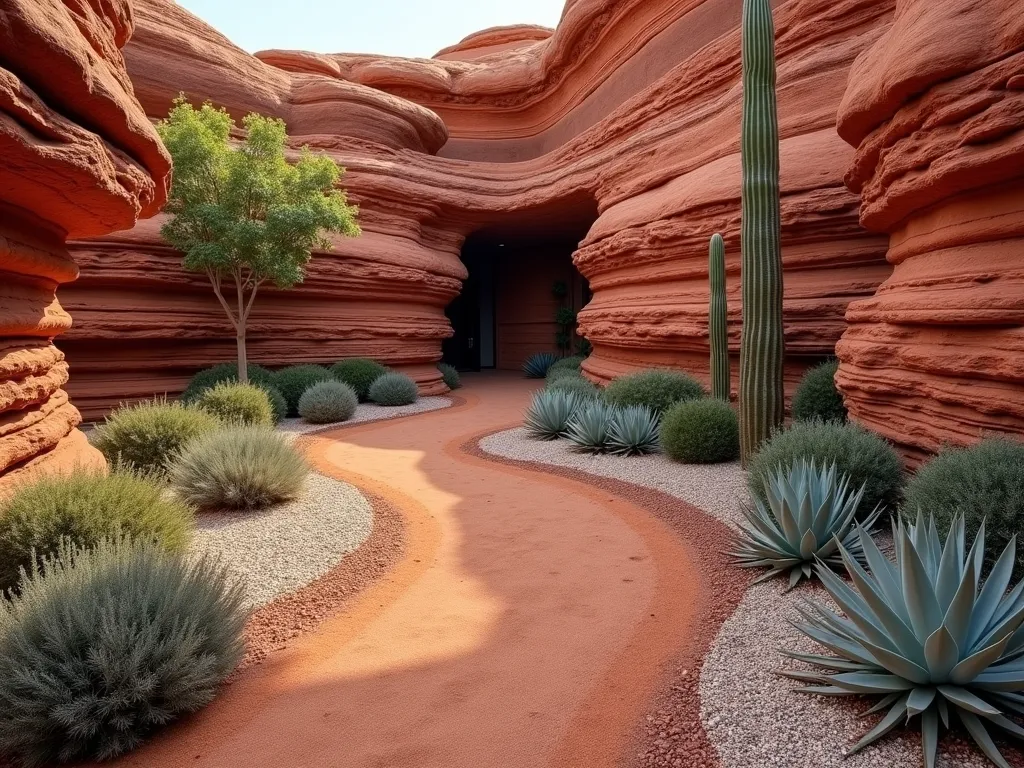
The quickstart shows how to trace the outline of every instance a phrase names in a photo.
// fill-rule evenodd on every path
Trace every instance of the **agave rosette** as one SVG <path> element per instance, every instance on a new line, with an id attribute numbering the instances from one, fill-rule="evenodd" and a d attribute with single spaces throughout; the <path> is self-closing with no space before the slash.
<path id="1" fill-rule="evenodd" d="M 785 653 L 790 657 L 827 671 L 783 671 L 784 676 L 811 684 L 798 691 L 827 695 L 876 695 L 883 698 L 865 714 L 885 712 L 881 720 L 850 749 L 851 754 L 876 741 L 899 724 L 919 716 L 925 767 L 935 766 L 940 724 L 947 729 L 955 715 L 982 751 L 997 767 L 1010 768 L 989 734 L 989 727 L 1022 739 L 1024 730 L 1006 715 L 1024 715 L 1024 581 L 1009 590 L 1014 565 L 1015 539 L 1011 539 L 984 582 L 981 578 L 985 545 L 984 523 L 966 556 L 963 518 L 954 520 L 943 547 L 932 517 L 926 524 L 920 512 L 916 524 L 894 523 L 895 563 L 884 556 L 865 529 L 858 529 L 858 538 L 868 567 L 843 546 L 839 551 L 852 582 L 852 587 L 821 563 L 817 568 L 819 577 L 845 617 L 812 603 L 801 609 L 796 627 L 836 655 Z"/>
<path id="2" fill-rule="evenodd" d="M 659 415 L 649 407 L 640 405 L 627 407 L 615 411 L 611 417 L 607 430 L 607 445 L 609 452 L 616 455 L 629 456 L 655 453 L 659 448 Z"/>
<path id="3" fill-rule="evenodd" d="M 581 405 L 582 399 L 577 393 L 555 390 L 544 390 L 535 395 L 524 416 L 524 427 L 531 438 L 542 440 L 554 440 L 566 435 L 570 421 Z"/>
<path id="4" fill-rule="evenodd" d="M 617 409 L 600 401 L 593 400 L 583 404 L 570 420 L 566 432 L 566 437 L 573 443 L 573 447 L 580 451 L 592 453 L 604 453 L 608 448 L 609 429 Z"/>
<path id="5" fill-rule="evenodd" d="M 740 567 L 752 568 L 769 567 L 769 571 L 755 581 L 757 583 L 788 572 L 791 590 L 803 578 L 811 578 L 817 559 L 835 567 L 841 566 L 840 542 L 853 557 L 863 559 L 862 551 L 855 527 L 855 516 L 864 492 L 864 487 L 853 493 L 846 475 L 838 477 L 835 464 L 818 468 L 814 460 L 800 459 L 789 469 L 781 465 L 768 479 L 765 502 L 756 498 L 742 509 L 745 521 L 740 523 L 731 553 Z M 880 506 L 863 522 L 866 529 L 872 528 L 883 510 Z"/>
<path id="6" fill-rule="evenodd" d="M 545 378 L 550 367 L 557 362 L 556 356 L 551 353 L 544 352 L 531 355 L 524 363 L 522 367 L 523 371 L 527 378 L 534 378 L 538 379 Z"/>

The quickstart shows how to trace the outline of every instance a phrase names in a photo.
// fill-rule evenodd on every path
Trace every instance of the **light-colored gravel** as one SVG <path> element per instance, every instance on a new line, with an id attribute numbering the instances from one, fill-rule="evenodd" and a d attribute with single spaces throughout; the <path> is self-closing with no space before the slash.
<path id="1" fill-rule="evenodd" d="M 746 478 L 738 463 L 703 465 L 683 465 L 675 463 L 660 454 L 625 458 L 606 455 L 594 455 L 572 451 L 567 440 L 541 441 L 530 439 L 524 429 L 516 428 L 485 437 L 480 443 L 481 448 L 488 453 L 516 460 L 530 461 L 554 465 L 637 484 L 672 495 L 694 505 L 724 522 L 732 522 L 740 519 L 740 503 L 746 496 Z"/>
<path id="2" fill-rule="evenodd" d="M 218 556 L 227 569 L 245 585 L 249 608 L 258 608 L 311 582 L 331 569 L 366 540 L 374 526 L 372 506 L 354 486 L 311 471 L 301 498 L 257 512 L 218 512 L 199 515 L 192 550 Z M 421 413 L 450 406 L 453 402 L 447 397 L 427 397 L 410 406 L 394 407 L 361 404 L 351 419 L 340 424 L 326 425 L 307 424 L 300 419 L 288 419 L 277 426 L 290 440 L 315 431 Z"/>
<path id="3" fill-rule="evenodd" d="M 369 403 L 358 404 L 356 411 L 351 418 L 346 421 L 333 424 L 311 424 L 304 421 L 300 418 L 291 418 L 283 420 L 278 426 L 279 430 L 295 435 L 327 430 L 359 423 L 383 420 L 432 411 L 451 406 L 453 402 L 449 397 L 421 397 L 412 405 L 387 407 Z"/>
<path id="4" fill-rule="evenodd" d="M 807 598 L 835 608 L 819 583 L 806 583 L 786 595 L 780 579 L 769 583 L 750 587 L 734 614 L 723 625 L 704 663 L 700 679 L 701 719 L 724 768 L 917 768 L 921 765 L 920 736 L 916 730 L 892 734 L 856 755 L 844 758 L 844 753 L 878 718 L 858 719 L 858 714 L 870 706 L 868 700 L 821 698 L 791 692 L 798 684 L 773 673 L 784 666 L 797 666 L 779 653 L 779 648 L 818 653 L 823 650 L 787 622 L 797 617 L 793 606 Z M 660 455 L 637 457 L 593 456 L 572 451 L 567 441 L 532 441 L 521 428 L 490 435 L 480 442 L 483 451 L 506 458 L 564 467 L 655 489 L 689 502 L 726 523 L 738 520 L 740 505 L 749 499 L 744 473 L 738 464 L 688 465 L 674 463 Z M 976 749 L 957 737 L 946 733 L 940 742 L 939 768 L 982 768 L 988 764 Z"/>
<path id="5" fill-rule="evenodd" d="M 311 472 L 304 494 L 298 499 L 257 512 L 221 512 L 198 515 L 193 547 L 198 550 L 218 556 L 230 572 L 242 581 L 246 589 L 248 607 L 255 608 L 267 604 L 276 597 L 294 590 L 321 576 L 362 543 L 370 534 L 373 523 L 373 512 L 370 504 L 354 486 Z"/>

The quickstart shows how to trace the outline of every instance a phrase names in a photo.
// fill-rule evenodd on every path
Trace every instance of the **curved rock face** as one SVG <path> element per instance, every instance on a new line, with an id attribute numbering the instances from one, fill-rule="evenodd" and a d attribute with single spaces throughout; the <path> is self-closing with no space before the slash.
<path id="1" fill-rule="evenodd" d="M 324 361 L 367 353 L 414 375 L 426 392 L 443 390 L 434 366 L 450 327 L 442 312 L 467 274 L 458 256 L 466 235 L 483 230 L 509 232 L 578 227 L 582 210 L 591 226 L 574 259 L 595 292 L 579 323 L 596 348 L 586 367 L 595 380 L 650 365 L 674 365 L 707 376 L 707 242 L 715 230 L 726 236 L 734 348 L 739 334 L 739 23 L 742 0 L 576 0 L 568 4 L 557 31 L 519 27 L 484 30 L 429 60 L 270 51 L 251 57 L 169 0 L 136 0 L 136 33 L 124 54 L 140 100 L 151 118 L 163 117 L 177 92 L 226 106 L 237 118 L 252 110 L 284 117 L 295 142 L 325 150 L 349 170 L 344 183 L 360 207 L 364 235 L 314 257 L 306 283 L 291 291 L 266 294 L 255 304 L 250 359 L 270 365 Z M 835 133 L 836 114 L 853 60 L 877 40 L 891 19 L 895 0 L 790 0 L 777 5 L 784 199 L 783 210 L 787 336 L 792 380 L 810 363 L 832 353 L 850 300 L 870 296 L 891 270 L 884 258 L 888 238 L 860 227 L 857 196 L 842 184 L 854 153 Z M 72 398 L 91 417 L 126 398 L 178 392 L 195 369 L 234 358 L 234 336 L 203 278 L 182 272 L 179 256 L 161 244 L 157 219 L 125 232 L 72 246 L 83 277 L 60 294 L 80 322 L 61 340 L 74 372 Z M 117 358 L 106 352 L 116 338 Z"/>
<path id="2" fill-rule="evenodd" d="M 71 318 L 54 296 L 58 285 L 74 280 L 79 273 L 64 244 L 67 236 L 93 236 L 133 225 L 139 217 L 152 215 L 165 201 L 170 160 L 136 101 L 119 51 L 132 33 L 132 14 L 127 0 L 99 0 L 89 3 L 66 0 L 7 0 L 0 10 L 0 210 L 0 494 L 41 471 L 55 471 L 76 466 L 102 466 L 104 460 L 75 428 L 82 419 L 63 388 L 68 379 L 68 365 L 51 340 L 71 327 Z"/>
<path id="3" fill-rule="evenodd" d="M 852 303 L 847 314 L 849 325 L 837 349 L 841 362 L 837 378 L 853 417 L 902 445 L 913 459 L 949 443 L 972 443 L 988 432 L 1024 432 L 1024 274 L 1020 265 L 1024 242 L 1024 18 L 1014 0 L 945 0 L 900 0 L 892 26 L 855 62 L 839 116 L 839 134 L 857 149 L 847 177 L 848 186 L 862 195 L 861 222 L 870 229 L 890 233 L 888 259 L 895 269 L 873 297 Z"/>

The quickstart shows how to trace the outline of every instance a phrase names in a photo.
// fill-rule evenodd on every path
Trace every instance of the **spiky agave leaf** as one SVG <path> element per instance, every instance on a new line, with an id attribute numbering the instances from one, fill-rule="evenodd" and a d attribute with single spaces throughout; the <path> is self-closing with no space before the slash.
<path id="1" fill-rule="evenodd" d="M 545 378 L 549 369 L 557 360 L 556 355 L 546 352 L 531 355 L 524 363 L 522 369 L 527 378 Z"/>
<path id="2" fill-rule="evenodd" d="M 572 442 L 574 447 L 580 451 L 592 453 L 604 453 L 608 448 L 609 429 L 616 409 L 600 401 L 590 401 L 584 403 L 570 420 L 565 436 Z"/>
<path id="3" fill-rule="evenodd" d="M 583 399 L 575 393 L 555 390 L 544 390 L 535 395 L 524 416 L 524 425 L 530 437 L 542 440 L 554 440 L 565 436 L 570 420 L 580 407 Z"/>
<path id="4" fill-rule="evenodd" d="M 983 584 L 981 578 L 985 546 L 984 523 L 966 555 L 963 517 L 956 517 L 942 545 L 932 516 L 926 523 L 920 511 L 916 523 L 894 522 L 895 563 L 883 556 L 866 529 L 858 526 L 857 537 L 867 567 L 845 545 L 838 550 L 853 583 L 849 585 L 820 562 L 815 569 L 845 617 L 810 603 L 799 611 L 802 619 L 793 625 L 836 655 L 809 655 L 783 651 L 789 657 L 822 668 L 824 672 L 784 671 L 780 674 L 812 685 L 797 690 L 824 695 L 877 695 L 884 698 L 871 711 L 887 711 L 882 720 L 850 749 L 851 754 L 874 742 L 901 722 L 920 716 L 925 768 L 934 768 L 940 724 L 948 728 L 954 713 L 985 755 L 998 767 L 1010 768 L 988 733 L 991 726 L 1022 739 L 1024 730 L 1007 716 L 1024 714 L 1024 581 L 1009 590 L 1015 558 L 1015 539 L 1011 539 Z"/>
<path id="5" fill-rule="evenodd" d="M 803 578 L 811 578 L 817 559 L 835 567 L 843 565 L 837 548 L 841 542 L 853 557 L 862 560 L 863 554 L 854 526 L 856 512 L 864 491 L 863 485 L 856 493 L 850 489 L 848 476 L 838 477 L 835 464 L 818 468 L 814 460 L 801 459 L 788 468 L 780 465 L 768 481 L 766 490 L 767 504 L 757 498 L 742 510 L 746 521 L 739 524 L 731 554 L 741 567 L 769 567 L 769 571 L 755 581 L 760 582 L 788 572 L 791 590 Z M 882 508 L 877 508 L 863 524 L 869 531 L 882 512 Z"/>
<path id="6" fill-rule="evenodd" d="M 640 405 L 627 407 L 614 412 L 608 427 L 607 438 L 607 446 L 610 453 L 618 455 L 628 456 L 655 453 L 659 448 L 659 415 L 649 407 Z"/>

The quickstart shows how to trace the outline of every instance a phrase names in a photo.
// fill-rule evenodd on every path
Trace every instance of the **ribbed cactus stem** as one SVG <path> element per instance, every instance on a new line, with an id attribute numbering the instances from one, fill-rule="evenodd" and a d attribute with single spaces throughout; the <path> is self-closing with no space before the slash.
<path id="1" fill-rule="evenodd" d="M 725 244 L 721 234 L 716 233 L 711 237 L 709 249 L 709 284 L 710 290 L 709 317 L 710 367 L 713 397 L 729 402 L 731 393 L 730 366 L 728 346 L 727 306 L 725 268 Z"/>
<path id="2" fill-rule="evenodd" d="M 784 416 L 783 367 L 784 346 L 783 327 L 783 282 L 780 235 L 779 144 L 776 97 L 776 65 L 771 0 L 744 0 L 742 29 L 743 95 L 741 154 L 742 166 L 742 214 L 741 245 L 742 319 L 739 396 L 741 459 L 745 465 L 775 427 L 782 424 Z"/>

